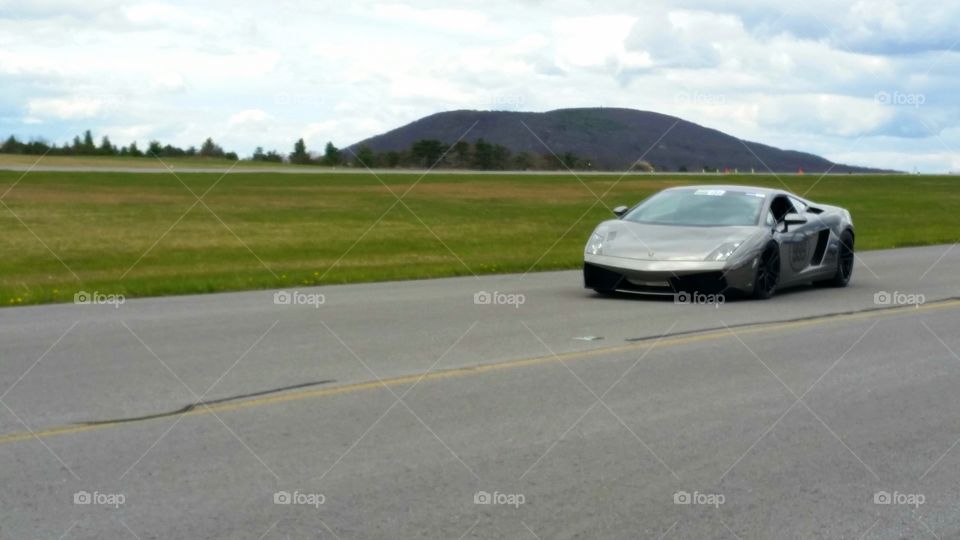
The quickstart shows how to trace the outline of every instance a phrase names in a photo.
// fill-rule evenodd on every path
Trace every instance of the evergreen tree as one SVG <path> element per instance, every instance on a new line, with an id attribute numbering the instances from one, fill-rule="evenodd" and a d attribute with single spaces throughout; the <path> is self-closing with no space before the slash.
<path id="1" fill-rule="evenodd" d="M 305 164 L 310 163 L 311 160 L 304 141 L 302 137 L 295 142 L 293 151 L 289 156 L 290 162 L 297 164 Z"/>
<path id="2" fill-rule="evenodd" d="M 452 150 L 457 164 L 462 167 L 467 167 L 470 162 L 470 144 L 465 141 L 461 140 L 453 145 Z"/>
<path id="3" fill-rule="evenodd" d="M 0 148 L 0 152 L 5 153 L 21 153 L 23 145 L 12 135 L 10 135 Z"/>
<path id="4" fill-rule="evenodd" d="M 323 159 L 323 164 L 329 166 L 335 166 L 341 163 L 342 158 L 341 151 L 330 142 L 328 142 L 325 148 L 325 151 Z"/>
<path id="5" fill-rule="evenodd" d="M 476 141 L 474 148 L 474 158 L 472 164 L 474 168 L 482 170 L 489 170 L 493 167 L 494 159 L 494 150 L 493 145 L 489 144 L 482 137 Z"/>
<path id="6" fill-rule="evenodd" d="M 97 152 L 101 155 L 116 155 L 116 148 L 112 144 L 108 136 L 103 136 Z"/>
<path id="7" fill-rule="evenodd" d="M 383 161 L 385 165 L 389 168 L 394 168 L 398 167 L 402 159 L 401 153 L 394 151 L 389 151 L 384 154 Z"/>
<path id="8" fill-rule="evenodd" d="M 376 157 L 373 151 L 367 146 L 363 145 L 356 152 L 355 156 L 357 164 L 362 167 L 373 167 L 376 163 Z"/>
<path id="9" fill-rule="evenodd" d="M 199 155 L 203 157 L 225 157 L 223 149 L 215 143 L 212 139 L 208 137 L 203 143 L 199 151 Z"/>
<path id="10" fill-rule="evenodd" d="M 90 130 L 87 129 L 84 134 L 82 144 L 80 151 L 80 154 L 91 155 L 96 153 L 96 148 L 95 144 L 94 139 Z"/>
<path id="11" fill-rule="evenodd" d="M 429 168 L 435 166 L 444 154 L 446 150 L 445 145 L 438 140 L 430 139 L 423 139 L 416 142 L 412 145 L 410 153 L 413 158 L 418 161 L 418 165 Z"/>

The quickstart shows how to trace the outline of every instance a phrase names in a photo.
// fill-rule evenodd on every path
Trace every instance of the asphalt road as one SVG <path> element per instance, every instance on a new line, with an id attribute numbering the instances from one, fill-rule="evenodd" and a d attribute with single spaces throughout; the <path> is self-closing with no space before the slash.
<path id="1" fill-rule="evenodd" d="M 297 300 L 317 300 L 319 305 L 274 304 L 274 291 L 131 300 L 121 305 L 42 306 L 0 309 L 0 538 L 53 538 L 956 538 L 960 532 L 960 299 L 960 248 L 932 247 L 863 253 L 848 289 L 797 288 L 767 301 L 696 305 L 630 297 L 602 298 L 580 288 L 578 272 L 563 272 L 342 286 L 297 290 Z M 476 293 L 493 293 L 508 304 L 474 304 Z M 923 300 L 919 306 L 876 303 L 884 291 L 897 303 Z"/>

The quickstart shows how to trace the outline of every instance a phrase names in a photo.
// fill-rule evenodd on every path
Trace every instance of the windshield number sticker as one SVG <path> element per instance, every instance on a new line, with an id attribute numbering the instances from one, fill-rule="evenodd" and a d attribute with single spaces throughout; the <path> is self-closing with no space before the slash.
<path id="1" fill-rule="evenodd" d="M 696 195 L 719 196 L 723 196 L 726 192 L 725 190 L 709 189 L 697 189 L 694 194 Z"/>

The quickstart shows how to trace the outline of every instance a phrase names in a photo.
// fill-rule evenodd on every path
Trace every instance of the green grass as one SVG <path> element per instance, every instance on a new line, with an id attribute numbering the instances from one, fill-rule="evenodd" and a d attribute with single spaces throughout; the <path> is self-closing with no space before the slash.
<path id="1" fill-rule="evenodd" d="M 589 191 L 602 194 L 605 205 L 631 204 L 657 190 L 674 185 L 701 183 L 733 183 L 784 187 L 775 176 L 629 176 L 617 182 L 617 176 L 583 176 L 586 186 L 570 175 L 482 175 L 431 173 L 409 191 L 401 205 L 374 175 L 251 173 L 226 175 L 214 186 L 202 203 L 191 208 L 196 199 L 175 176 L 165 174 L 32 172 L 23 177 L 0 203 L 0 306 L 70 301 L 79 290 L 124 294 L 131 297 L 506 272 L 575 268 L 582 263 L 582 247 L 594 224 L 611 216 Z M 856 221 L 858 249 L 874 249 L 958 241 L 960 225 L 960 178 L 941 176 L 827 176 L 780 176 L 790 189 L 821 202 L 848 207 Z M 212 187 L 221 174 L 179 174 L 189 188 L 199 194 Z M 394 174 L 380 176 L 398 194 L 411 187 L 420 175 Z M 0 170 L 0 195 L 23 174 Z"/>

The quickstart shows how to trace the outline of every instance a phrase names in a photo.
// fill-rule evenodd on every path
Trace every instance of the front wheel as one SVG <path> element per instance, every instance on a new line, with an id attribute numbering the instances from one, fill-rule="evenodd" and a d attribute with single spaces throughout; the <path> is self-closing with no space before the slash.
<path id="1" fill-rule="evenodd" d="M 848 229 L 841 234 L 839 250 L 837 268 L 833 277 L 827 281 L 827 284 L 834 287 L 843 287 L 847 286 L 852 276 L 855 256 L 854 253 L 854 238 L 852 233 Z"/>
<path id="2" fill-rule="evenodd" d="M 760 258 L 755 276 L 753 288 L 753 297 L 759 299 L 768 299 L 773 295 L 779 280 L 780 268 L 780 253 L 779 246 L 774 243 L 770 243 L 764 250 Z"/>

